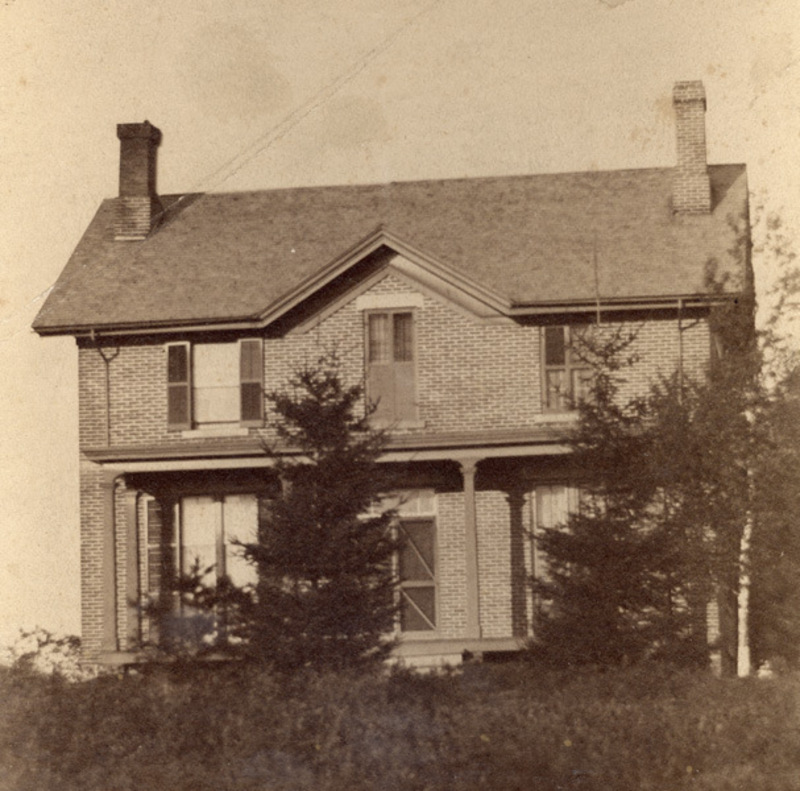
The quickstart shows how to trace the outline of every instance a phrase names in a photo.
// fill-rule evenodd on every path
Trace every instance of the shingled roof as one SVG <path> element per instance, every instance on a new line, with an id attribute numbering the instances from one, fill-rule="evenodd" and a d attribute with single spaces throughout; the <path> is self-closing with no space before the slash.
<path id="1" fill-rule="evenodd" d="M 116 328 L 137 329 L 256 320 L 381 228 L 468 281 L 497 294 L 509 310 L 584 303 L 599 299 L 608 303 L 708 295 L 706 276 L 709 261 L 716 260 L 719 274 L 735 274 L 730 283 L 743 283 L 742 260 L 730 252 L 736 247 L 735 223 L 747 215 L 747 185 L 744 165 L 709 165 L 713 209 L 707 214 L 676 214 L 672 204 L 673 168 L 425 181 L 161 197 L 165 218 L 143 241 L 114 241 L 115 198 L 103 202 L 35 321 L 34 328 L 41 334 L 65 334 Z"/>

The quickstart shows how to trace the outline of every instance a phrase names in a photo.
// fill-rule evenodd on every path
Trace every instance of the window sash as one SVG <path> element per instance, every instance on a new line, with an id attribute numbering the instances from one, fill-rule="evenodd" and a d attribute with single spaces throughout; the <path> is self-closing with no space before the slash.
<path id="1" fill-rule="evenodd" d="M 437 629 L 436 534 L 435 520 L 430 518 L 421 519 L 402 519 L 398 525 L 405 538 L 405 545 L 398 554 L 398 570 L 400 594 L 400 628 L 401 632 L 420 631 L 431 631 Z"/>
<path id="2" fill-rule="evenodd" d="M 592 369 L 579 359 L 574 358 L 570 345 L 574 331 L 570 326 L 543 327 L 542 371 L 543 409 L 549 412 L 563 412 L 575 409 L 577 404 L 589 397 L 593 373 Z"/>
<path id="3" fill-rule="evenodd" d="M 395 311 L 384 311 L 368 313 L 366 319 L 367 394 L 374 406 L 373 419 L 389 423 L 397 421 L 416 419 L 416 388 L 414 314 L 407 310 Z"/>
<path id="4" fill-rule="evenodd" d="M 193 346 L 187 342 L 167 344 L 167 422 L 170 429 L 190 429 L 197 426 L 237 423 L 246 427 L 263 425 L 264 415 L 263 380 L 263 341 L 258 339 L 242 339 L 237 343 L 200 343 Z"/>
<path id="5" fill-rule="evenodd" d="M 535 486 L 533 493 L 533 531 L 531 545 L 531 570 L 533 579 L 548 579 L 546 558 L 543 552 L 539 548 L 537 539 L 544 529 L 561 527 L 566 525 L 571 515 L 579 511 L 581 495 L 580 490 L 577 486 L 560 483 Z"/>

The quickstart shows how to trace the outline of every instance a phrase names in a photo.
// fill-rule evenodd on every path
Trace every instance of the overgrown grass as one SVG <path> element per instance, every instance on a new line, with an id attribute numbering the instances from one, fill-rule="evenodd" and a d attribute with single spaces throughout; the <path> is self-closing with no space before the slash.
<path id="1" fill-rule="evenodd" d="M 0 672 L 0 790 L 118 791 L 159 789 L 205 791 L 308 789 L 449 789 L 570 789 L 623 791 L 627 789 L 789 791 L 800 788 L 800 679 L 790 678 L 736 680 L 650 667 L 611 672 L 556 672 L 527 665 L 475 666 L 448 675 L 426 677 L 401 672 L 389 676 L 301 675 L 288 680 L 240 667 L 223 667 L 182 674 L 164 671 L 123 677 L 107 676 L 76 684 L 8 670 Z"/>

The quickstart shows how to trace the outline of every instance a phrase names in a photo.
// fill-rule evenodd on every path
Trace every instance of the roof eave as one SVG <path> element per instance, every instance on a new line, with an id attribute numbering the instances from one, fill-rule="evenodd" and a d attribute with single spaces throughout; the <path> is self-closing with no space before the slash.
<path id="1" fill-rule="evenodd" d="M 82 338 L 153 334 L 180 334 L 202 332 L 226 332 L 260 330 L 281 316 L 297 303 L 286 300 L 281 306 L 276 305 L 268 312 L 257 317 L 223 317 L 211 320 L 191 319 L 184 321 L 158 321 L 115 324 L 33 326 L 34 331 L 42 337 L 67 336 Z M 666 310 L 706 308 L 725 303 L 737 298 L 739 293 L 671 295 L 663 297 L 605 298 L 598 300 L 569 300 L 497 306 L 493 305 L 499 312 L 512 318 L 526 316 L 548 316 L 571 313 L 622 312 L 650 310 Z"/>

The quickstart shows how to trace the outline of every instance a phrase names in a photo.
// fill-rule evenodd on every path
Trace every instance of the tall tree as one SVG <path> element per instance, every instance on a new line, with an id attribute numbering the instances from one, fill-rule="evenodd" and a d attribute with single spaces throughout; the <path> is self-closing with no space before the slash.
<path id="1" fill-rule="evenodd" d="M 394 647 L 393 632 L 399 610 L 395 558 L 401 544 L 393 510 L 383 508 L 383 496 L 392 490 L 386 466 L 377 462 L 385 447 L 385 433 L 371 429 L 363 384 L 345 385 L 337 356 L 332 352 L 297 370 L 286 389 L 265 394 L 271 408 L 272 443 L 263 448 L 274 460 L 270 481 L 272 493 L 259 499 L 259 522 L 256 542 L 236 542 L 257 572 L 257 583 L 238 587 L 224 576 L 213 584 L 208 583 L 210 569 L 197 565 L 173 584 L 183 606 L 176 617 L 171 596 L 153 603 L 149 610 L 160 622 L 172 624 L 172 630 L 162 629 L 161 650 L 188 660 L 211 652 L 231 654 L 287 672 L 305 667 L 337 669 L 378 664 Z"/>
<path id="2" fill-rule="evenodd" d="M 719 592 L 721 624 L 720 648 L 730 670 L 736 662 L 736 595 L 744 602 L 749 588 L 749 537 L 753 516 L 752 478 L 759 452 L 763 397 L 758 378 L 760 359 L 755 340 L 751 291 L 745 287 L 745 296 L 734 300 L 722 298 L 709 319 L 715 354 L 706 378 L 695 383 L 681 372 L 655 383 L 647 397 L 621 404 L 618 392 L 624 366 L 620 357 L 627 341 L 618 332 L 609 339 L 599 332 L 588 346 L 595 377 L 589 401 L 579 406 L 579 422 L 572 444 L 584 494 L 581 506 L 564 527 L 546 530 L 538 541 L 548 560 L 550 577 L 536 585 L 545 605 L 537 634 L 543 648 L 563 654 L 569 644 L 570 658 L 583 657 L 585 661 L 612 663 L 665 654 L 695 663 L 708 660 L 706 612 L 709 601 Z"/>
<path id="3" fill-rule="evenodd" d="M 392 529 L 393 512 L 380 510 L 380 497 L 390 486 L 378 459 L 385 445 L 385 434 L 370 428 L 362 384 L 344 385 L 336 355 L 327 355 L 296 373 L 286 391 L 267 394 L 276 417 L 275 428 L 284 453 L 275 453 L 275 467 L 281 483 L 280 492 L 263 506 L 257 542 L 243 545 L 246 557 L 257 567 L 258 581 L 244 634 L 249 656 L 280 668 L 353 666 L 382 660 L 392 648 L 391 634 L 397 613 L 396 578 L 392 564 L 399 542 Z"/>
<path id="4" fill-rule="evenodd" d="M 579 423 L 571 442 L 582 491 L 580 505 L 564 525 L 545 529 L 537 540 L 546 557 L 548 574 L 534 584 L 540 606 L 534 651 L 560 662 L 612 665 L 636 661 L 658 650 L 666 651 L 685 630 L 686 610 L 675 604 L 681 570 L 658 488 L 659 482 L 649 457 L 652 440 L 646 418 L 647 402 L 640 399 L 621 404 L 619 394 L 624 368 L 635 361 L 626 355 L 635 334 L 607 328 L 584 333 L 575 352 L 594 369 L 589 399 L 579 405 Z"/>

